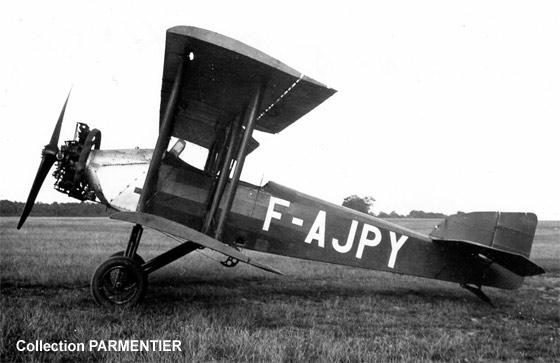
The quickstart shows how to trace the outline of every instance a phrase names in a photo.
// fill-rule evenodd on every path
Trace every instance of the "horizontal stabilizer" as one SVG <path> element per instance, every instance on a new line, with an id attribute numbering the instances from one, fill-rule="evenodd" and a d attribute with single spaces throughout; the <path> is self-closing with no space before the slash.
<path id="1" fill-rule="evenodd" d="M 520 276 L 529 276 L 541 274 L 545 272 L 543 268 L 534 263 L 524 256 L 514 253 L 500 250 L 468 241 L 438 240 L 434 238 L 434 242 L 443 244 L 452 248 L 463 249 L 467 253 L 476 253 L 480 254 Z"/>
<path id="2" fill-rule="evenodd" d="M 278 274 L 283 275 L 283 273 L 273 268 L 260 263 L 253 260 L 249 257 L 232 247 L 220 241 L 193 229 L 168 219 L 151 214 L 138 212 L 119 212 L 111 215 L 110 218 L 142 225 L 158 230 L 162 232 L 171 234 L 177 237 L 194 242 L 202 246 L 213 250 L 264 270 Z"/>
<path id="3" fill-rule="evenodd" d="M 537 216 L 531 213 L 478 212 L 472 213 L 461 213 L 449 216 L 432 231 L 430 235 L 434 242 L 457 248 L 465 249 L 465 253 L 478 253 L 521 276 L 529 276 L 544 273 L 544 269 L 529 260 L 530 253 L 537 223 Z"/>

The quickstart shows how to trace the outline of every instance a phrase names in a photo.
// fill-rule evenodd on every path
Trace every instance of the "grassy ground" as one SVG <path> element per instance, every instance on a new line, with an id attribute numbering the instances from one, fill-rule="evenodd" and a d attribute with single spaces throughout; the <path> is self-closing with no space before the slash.
<path id="1" fill-rule="evenodd" d="M 2 218 L 0 222 L 1 332 L 0 361 L 202 361 L 527 361 L 560 361 L 560 222 L 540 222 L 531 258 L 549 271 L 544 275 L 528 278 L 525 285 L 517 291 L 486 290 L 498 308 L 490 307 L 454 284 L 252 253 L 255 257 L 287 273 L 286 277 L 278 277 L 241 264 L 234 269 L 226 269 L 212 260 L 221 257 L 209 251 L 195 252 L 150 276 L 150 288 L 142 306 L 129 310 L 102 310 L 95 305 L 89 293 L 89 279 L 96 266 L 112 253 L 124 248 L 131 226 L 102 218 L 31 218 L 22 231 L 15 231 L 16 218 Z M 81 353 L 19 352 L 15 349 L 18 339 L 51 341 L 86 342 L 91 339 L 179 339 L 182 343 L 182 352 L 85 352 Z M 148 259 L 172 246 L 176 243 L 155 232 L 145 231 L 140 253 Z M 437 220 L 403 220 L 397 222 L 419 231 L 429 232 Z"/>

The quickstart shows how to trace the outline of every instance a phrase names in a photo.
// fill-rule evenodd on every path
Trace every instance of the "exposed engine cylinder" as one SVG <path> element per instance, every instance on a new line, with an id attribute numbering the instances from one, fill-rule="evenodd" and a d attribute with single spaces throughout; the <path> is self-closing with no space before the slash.
<path id="1" fill-rule="evenodd" d="M 101 140 L 101 132 L 96 129 L 91 130 L 87 124 L 83 123 L 77 123 L 74 140 L 65 141 L 56 155 L 57 163 L 53 175 L 56 179 L 54 188 L 60 192 L 82 201 L 88 200 L 93 201 L 96 199 L 95 192 L 88 183 L 85 172 L 85 166 L 90 152 L 92 148 L 99 149 Z"/>

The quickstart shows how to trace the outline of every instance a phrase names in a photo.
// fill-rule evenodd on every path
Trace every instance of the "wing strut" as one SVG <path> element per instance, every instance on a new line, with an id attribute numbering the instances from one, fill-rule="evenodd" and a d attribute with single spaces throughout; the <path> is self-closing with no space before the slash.
<path id="1" fill-rule="evenodd" d="M 236 117 L 233 122 L 229 127 L 226 138 L 227 145 L 227 149 L 221 150 L 221 165 L 220 172 L 217 183 L 212 195 L 211 204 L 205 218 L 202 230 L 203 233 L 208 233 L 224 192 L 230 173 L 230 167 L 235 147 L 241 127 L 240 117 Z M 223 154 L 225 151 L 225 157 Z"/>
<path id="2" fill-rule="evenodd" d="M 175 110 L 180 93 L 185 71 L 185 66 L 190 60 L 188 55 L 191 52 L 185 51 L 185 54 L 181 56 L 181 60 L 178 65 L 175 77 L 170 96 L 168 100 L 161 124 L 159 134 L 153 153 L 152 157 L 137 207 L 138 212 L 142 212 L 146 211 L 147 204 L 152 197 L 156 186 L 158 173 L 161 162 L 170 140 L 174 118 Z"/>
<path id="3" fill-rule="evenodd" d="M 225 205 L 221 210 L 219 216 L 215 233 L 215 238 L 220 240 L 225 226 L 225 222 L 231 208 L 237 187 L 244 164 L 245 158 L 247 154 L 247 146 L 254 130 L 257 116 L 257 112 L 260 106 L 266 84 L 266 82 L 261 82 L 257 89 L 246 113 L 247 117 L 243 134 L 236 159 L 236 164 L 233 176 L 226 191 L 225 198 Z M 226 177 L 226 175 L 221 175 L 221 177 Z"/>

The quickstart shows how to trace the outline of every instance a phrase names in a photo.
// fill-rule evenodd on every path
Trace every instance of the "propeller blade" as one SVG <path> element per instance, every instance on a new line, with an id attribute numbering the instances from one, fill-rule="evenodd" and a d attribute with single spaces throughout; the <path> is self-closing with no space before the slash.
<path id="1" fill-rule="evenodd" d="M 30 213 L 33 206 L 36 198 L 41 187 L 50 169 L 56 160 L 56 156 L 51 154 L 47 154 L 45 153 L 42 159 L 34 181 L 25 205 L 17 227 L 18 231 L 21 228 Z"/>
<path id="2" fill-rule="evenodd" d="M 56 124 L 52 134 L 51 139 L 48 145 L 52 147 L 58 147 L 58 143 L 62 122 L 64 117 L 65 111 L 67 104 L 71 91 L 71 89 L 70 89 L 58 119 L 57 124 Z"/>
<path id="3" fill-rule="evenodd" d="M 56 161 L 56 153 L 59 151 L 58 144 L 62 123 L 68 101 L 72 89 L 70 89 L 54 129 L 49 143 L 43 148 L 42 159 L 37 172 L 21 216 L 17 226 L 18 231 L 21 228 L 32 210 L 34 203 L 44 181 L 52 166 Z"/>

